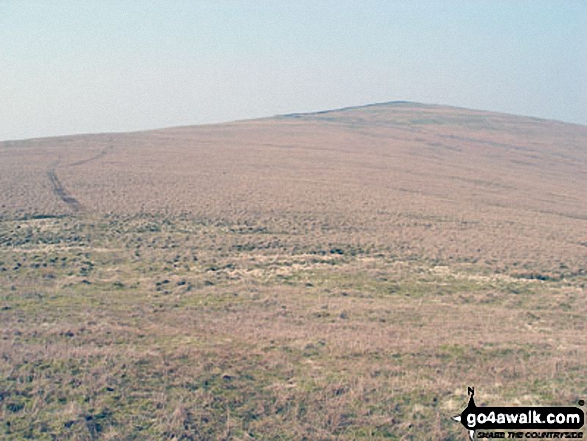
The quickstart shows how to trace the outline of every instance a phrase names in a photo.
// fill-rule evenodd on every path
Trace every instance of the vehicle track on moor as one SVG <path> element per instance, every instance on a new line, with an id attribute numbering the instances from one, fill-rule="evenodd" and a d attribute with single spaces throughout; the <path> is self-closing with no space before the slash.
<path id="1" fill-rule="evenodd" d="M 78 200 L 72 195 L 66 187 L 65 188 L 56 173 L 56 168 L 59 164 L 59 160 L 47 171 L 47 175 L 49 179 L 52 188 L 52 192 L 68 206 L 72 211 L 76 213 L 82 211 L 82 206 Z"/>
<path id="2" fill-rule="evenodd" d="M 69 167 L 73 167 L 78 166 L 92 162 L 97 160 L 103 157 L 107 154 L 109 150 L 113 149 L 114 145 L 111 145 L 105 148 L 97 154 L 89 158 L 68 164 Z"/>
<path id="3" fill-rule="evenodd" d="M 85 211 L 83 206 L 79 201 L 67 187 L 63 185 L 57 173 L 57 168 L 61 166 L 61 157 L 57 161 L 52 164 L 47 172 L 47 176 L 51 186 L 52 193 L 57 196 L 60 200 L 68 206 L 72 212 L 77 213 Z M 89 158 L 64 165 L 64 167 L 73 167 L 85 164 L 98 160 L 106 155 L 114 146 L 110 145 L 95 155 Z"/>

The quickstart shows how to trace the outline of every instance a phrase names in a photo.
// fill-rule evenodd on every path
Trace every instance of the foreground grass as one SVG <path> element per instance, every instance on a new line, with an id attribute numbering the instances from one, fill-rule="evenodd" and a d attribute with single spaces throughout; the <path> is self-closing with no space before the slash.
<path id="1" fill-rule="evenodd" d="M 310 234 L 301 227 L 293 232 L 270 224 L 213 222 L 189 218 L 140 215 L 131 217 L 76 217 L 6 220 L 0 224 L 0 311 L 2 330 L 0 369 L 0 436 L 9 439 L 418 439 L 463 439 L 463 429 L 448 418 L 464 408 L 466 387 L 476 385 L 481 405 L 571 405 L 587 395 L 585 331 L 586 306 L 584 273 L 567 273 L 559 266 L 497 268 L 488 263 L 432 260 L 383 245 L 335 236 Z"/>

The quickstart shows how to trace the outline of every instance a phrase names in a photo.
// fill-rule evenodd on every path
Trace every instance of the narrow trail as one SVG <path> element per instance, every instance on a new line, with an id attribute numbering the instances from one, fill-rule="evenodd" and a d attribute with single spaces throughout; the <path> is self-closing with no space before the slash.
<path id="1" fill-rule="evenodd" d="M 50 182 L 52 188 L 52 192 L 60 199 L 75 213 L 83 212 L 84 208 L 75 196 L 63 185 L 58 176 L 56 170 L 61 165 L 61 157 L 57 161 L 52 164 L 47 172 L 47 176 Z M 65 167 L 73 167 L 85 164 L 99 159 L 105 156 L 115 146 L 109 145 L 97 154 L 89 158 L 65 165 Z"/>
<path id="2" fill-rule="evenodd" d="M 52 188 L 52 192 L 58 197 L 74 212 L 78 212 L 82 211 L 82 207 L 80 203 L 63 185 L 56 174 L 55 169 L 58 164 L 59 163 L 55 164 L 48 170 L 47 175 L 51 184 Z"/>
<path id="3" fill-rule="evenodd" d="M 99 159 L 103 157 L 107 154 L 109 150 L 113 149 L 114 145 L 110 145 L 97 154 L 89 158 L 75 162 L 74 162 L 67 165 L 71 167 L 82 165 Z"/>

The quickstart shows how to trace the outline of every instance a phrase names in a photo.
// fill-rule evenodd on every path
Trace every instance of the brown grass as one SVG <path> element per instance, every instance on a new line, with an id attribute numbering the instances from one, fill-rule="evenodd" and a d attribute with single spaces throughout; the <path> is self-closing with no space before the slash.
<path id="1" fill-rule="evenodd" d="M 586 127 L 461 109 L 405 104 L 388 105 L 219 125 L 127 134 L 93 135 L 0 143 L 0 356 L 0 436 L 9 439 L 465 439 L 463 428 L 448 418 L 466 406 L 466 386 L 476 386 L 480 405 L 573 405 L 587 394 L 585 346 L 587 231 Z M 77 210 L 63 198 L 63 194 L 79 203 Z M 62 191 L 56 193 L 52 171 Z"/>

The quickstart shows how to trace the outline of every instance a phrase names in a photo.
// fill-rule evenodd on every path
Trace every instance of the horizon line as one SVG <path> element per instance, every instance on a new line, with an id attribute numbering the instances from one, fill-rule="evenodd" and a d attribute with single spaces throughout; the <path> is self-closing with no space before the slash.
<path id="1" fill-rule="evenodd" d="M 112 135 L 120 135 L 142 133 L 154 132 L 173 129 L 215 126 L 245 122 L 284 118 L 291 118 L 357 110 L 371 107 L 396 106 L 402 106 L 406 105 L 426 107 L 440 107 L 458 109 L 493 114 L 498 114 L 546 122 L 577 126 L 587 128 L 587 124 L 571 122 L 560 120 L 506 112 L 471 108 L 460 106 L 441 104 L 427 103 L 405 100 L 392 100 L 387 101 L 347 106 L 336 108 L 303 112 L 296 112 L 281 114 L 276 114 L 269 116 L 222 121 L 214 123 L 176 125 L 147 129 L 123 131 L 84 132 L 26 138 L 17 138 L 0 140 L 0 144 L 5 143 L 29 141 L 87 136 Z"/>

